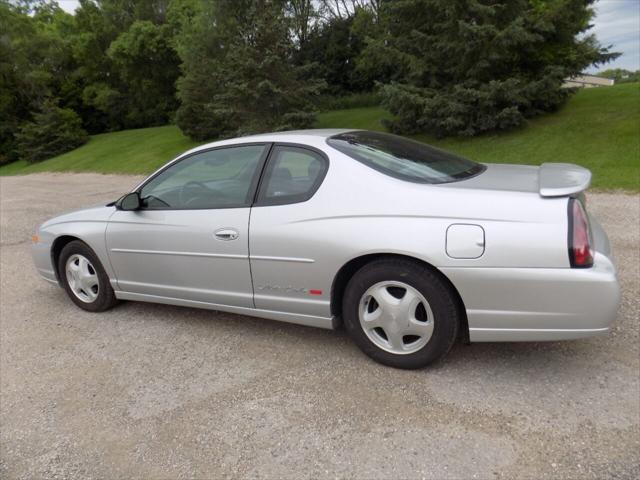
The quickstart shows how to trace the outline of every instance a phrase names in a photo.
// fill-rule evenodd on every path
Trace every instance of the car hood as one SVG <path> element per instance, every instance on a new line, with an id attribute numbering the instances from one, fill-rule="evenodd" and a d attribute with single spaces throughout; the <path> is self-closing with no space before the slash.
<path id="1" fill-rule="evenodd" d="M 77 210 L 65 213 L 48 220 L 42 224 L 40 228 L 44 228 L 62 223 L 79 222 L 98 222 L 107 221 L 115 211 L 115 206 L 107 206 L 101 205 L 93 207 Z"/>

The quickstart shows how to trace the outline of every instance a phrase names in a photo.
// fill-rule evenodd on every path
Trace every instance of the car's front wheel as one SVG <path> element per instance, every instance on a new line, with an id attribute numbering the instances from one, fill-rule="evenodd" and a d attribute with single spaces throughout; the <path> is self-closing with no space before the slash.
<path id="1" fill-rule="evenodd" d="M 411 369 L 424 367 L 443 356 L 449 351 L 456 339 L 460 322 L 460 313 L 456 298 L 448 284 L 434 271 L 410 260 L 388 258 L 375 261 L 364 266 L 349 281 L 343 299 L 343 317 L 346 329 L 363 352 L 380 363 L 398 368 Z"/>
<path id="2" fill-rule="evenodd" d="M 58 272 L 64 288 L 72 301 L 81 308 L 88 311 L 97 312 L 106 310 L 118 303 L 105 271 L 97 256 L 89 246 L 80 241 L 73 241 L 64 246 L 58 258 Z"/>

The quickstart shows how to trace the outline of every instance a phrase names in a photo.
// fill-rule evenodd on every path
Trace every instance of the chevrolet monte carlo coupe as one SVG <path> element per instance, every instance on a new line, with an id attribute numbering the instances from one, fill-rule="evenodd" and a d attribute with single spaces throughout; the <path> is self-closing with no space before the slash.
<path id="1" fill-rule="evenodd" d="M 549 162 L 540 167 L 476 163 L 426 145 L 389 134 L 354 130 L 310 130 L 257 135 L 212 143 L 191 150 L 168 163 L 116 202 L 59 216 L 40 225 L 33 239 L 33 256 L 38 271 L 47 280 L 62 285 L 74 304 L 93 313 L 111 308 L 120 300 L 135 300 L 224 311 L 330 329 L 342 324 L 359 348 L 376 361 L 399 368 L 419 368 L 445 355 L 457 339 L 468 342 L 564 340 L 606 333 L 616 315 L 620 293 L 608 239 L 600 225 L 586 213 L 585 191 L 592 174 L 579 166 Z"/>

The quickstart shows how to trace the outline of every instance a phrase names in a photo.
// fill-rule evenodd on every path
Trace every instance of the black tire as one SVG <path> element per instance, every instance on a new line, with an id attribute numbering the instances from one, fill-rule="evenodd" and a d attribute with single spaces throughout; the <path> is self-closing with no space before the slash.
<path id="1" fill-rule="evenodd" d="M 63 247 L 58 259 L 58 269 L 60 281 L 69 297 L 76 305 L 84 310 L 92 312 L 100 312 L 110 309 L 118 303 L 108 277 L 99 259 L 92 249 L 82 241 L 77 240 L 69 243 Z M 76 254 L 81 255 L 89 260 L 91 266 L 98 278 L 98 290 L 97 297 L 91 302 L 82 301 L 72 290 L 67 278 L 66 269 L 67 260 L 72 256 Z"/>
<path id="2" fill-rule="evenodd" d="M 445 280 L 435 271 L 412 260 L 385 258 L 369 263 L 358 270 L 348 283 L 343 298 L 342 312 L 345 327 L 350 336 L 361 350 L 375 361 L 388 366 L 404 369 L 416 369 L 424 367 L 446 355 L 455 342 L 461 322 L 462 314 L 457 297 Z M 433 331 L 428 341 L 422 348 L 412 353 L 402 354 L 388 352 L 377 345 L 368 337 L 360 323 L 359 314 L 360 303 L 367 290 L 378 283 L 387 281 L 404 283 L 412 287 L 420 293 L 428 303 L 433 315 Z"/>

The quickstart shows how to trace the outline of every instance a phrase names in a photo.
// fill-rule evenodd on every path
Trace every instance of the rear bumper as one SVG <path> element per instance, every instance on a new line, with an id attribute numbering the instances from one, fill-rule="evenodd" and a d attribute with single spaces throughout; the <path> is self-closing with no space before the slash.
<path id="1" fill-rule="evenodd" d="M 607 333 L 616 317 L 620 296 L 620 289 L 614 264 L 606 254 L 596 251 L 593 267 L 587 269 L 571 268 L 447 268 L 441 269 L 458 289 L 466 308 L 468 319 L 471 342 L 510 341 L 550 341 L 582 338 Z"/>

